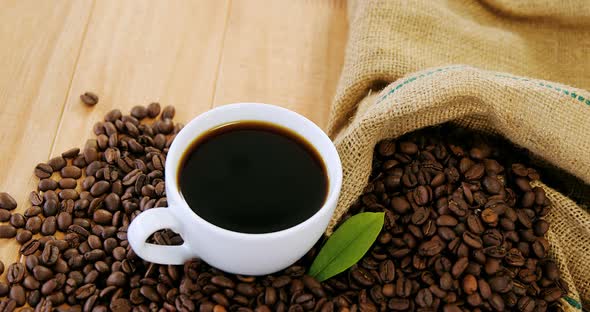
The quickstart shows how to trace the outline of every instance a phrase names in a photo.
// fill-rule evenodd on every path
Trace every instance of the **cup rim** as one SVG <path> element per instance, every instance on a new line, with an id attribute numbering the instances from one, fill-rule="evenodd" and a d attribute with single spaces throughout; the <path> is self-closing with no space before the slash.
<path id="1" fill-rule="evenodd" d="M 343 177 L 341 161 L 338 153 L 332 141 L 322 129 L 309 119 L 300 114 L 288 109 L 275 105 L 251 102 L 241 102 L 218 106 L 195 117 L 182 128 L 169 148 L 168 155 L 179 155 L 176 162 L 172 164 L 171 157 L 166 157 L 165 172 L 167 197 L 169 198 L 169 208 L 180 209 L 188 213 L 197 224 L 208 227 L 217 234 L 228 235 L 235 238 L 248 240 L 287 236 L 303 229 L 332 212 L 330 208 L 335 207 L 341 190 Z M 190 128 L 208 118 L 211 114 L 236 109 L 250 109 L 254 107 L 269 111 L 269 113 L 280 113 L 289 115 L 293 118 L 299 119 L 303 123 L 310 127 L 320 136 L 320 140 L 325 141 L 327 152 L 323 153 L 316 145 L 310 143 L 317 151 L 325 165 L 328 177 L 328 193 L 322 206 L 312 215 L 304 221 L 288 228 L 277 231 L 264 233 L 247 233 L 234 231 L 220 227 L 206 220 L 193 211 L 181 194 L 178 182 L 178 171 L 182 153 L 189 145 L 180 145 L 178 138 L 182 136 L 188 136 L 189 143 L 201 134 L 194 135 L 188 132 Z M 330 164 L 326 161 L 326 154 L 333 154 L 336 161 Z M 295 129 L 276 123 L 280 126 L 291 130 L 305 138 Z M 215 124 L 210 129 L 226 123 Z M 332 179 L 332 171 L 335 171 Z"/>

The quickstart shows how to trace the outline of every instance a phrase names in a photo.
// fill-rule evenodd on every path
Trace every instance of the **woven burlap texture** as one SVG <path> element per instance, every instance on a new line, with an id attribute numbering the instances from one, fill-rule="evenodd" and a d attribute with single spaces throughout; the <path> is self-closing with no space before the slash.
<path id="1" fill-rule="evenodd" d="M 520 1 L 498 0 L 466 1 L 359 1 L 349 1 L 350 32 L 344 67 L 333 105 L 328 132 L 333 137 L 343 163 L 344 182 L 338 206 L 328 232 L 362 191 L 368 180 L 374 145 L 382 139 L 397 137 L 417 129 L 450 121 L 472 128 L 501 134 L 516 144 L 527 148 L 537 157 L 579 178 L 586 184 L 590 181 L 590 93 L 582 89 L 590 89 L 590 18 L 590 8 L 585 1 Z M 590 309 L 590 218 L 589 213 L 564 195 L 542 184 L 555 207 L 548 218 L 552 223 L 548 238 L 552 246 L 551 256 L 555 258 L 571 291 L 569 301 L 562 300 L 563 310 L 577 311 L 576 302 L 581 302 Z"/>
<path id="2" fill-rule="evenodd" d="M 362 191 L 368 180 L 374 145 L 384 138 L 394 138 L 423 127 L 454 121 L 466 127 L 500 134 L 553 164 L 559 164 L 562 168 L 586 181 L 590 181 L 590 167 L 587 155 L 590 155 L 590 136 L 579 135 L 590 132 L 590 106 L 585 102 L 590 96 L 590 92 L 550 82 L 519 77 L 462 66 L 451 66 L 423 71 L 409 76 L 389 86 L 380 93 L 367 96 L 358 106 L 357 113 L 334 139 L 343 164 L 344 182 L 338 206 L 330 225 L 330 229 Z M 553 202 L 553 210 L 549 218 L 552 223 L 548 238 L 553 247 L 552 253 L 559 265 L 565 280 L 572 291 L 570 297 L 579 302 L 579 295 L 587 302 L 590 296 L 590 217 L 587 212 L 565 196 L 553 190 L 545 188 Z M 569 309 L 572 305 L 564 305 L 564 309 Z"/>
<path id="3" fill-rule="evenodd" d="M 329 132 L 335 133 L 354 112 L 355 105 L 363 98 L 372 87 L 390 83 L 410 73 L 427 68 L 452 64 L 468 64 L 479 68 L 504 72 L 564 83 L 579 88 L 590 89 L 590 6 L 587 0 L 488 0 L 484 1 L 464 0 L 409 0 L 399 1 L 349 0 L 349 37 L 344 66 L 336 94 L 333 113 L 329 123 Z"/>

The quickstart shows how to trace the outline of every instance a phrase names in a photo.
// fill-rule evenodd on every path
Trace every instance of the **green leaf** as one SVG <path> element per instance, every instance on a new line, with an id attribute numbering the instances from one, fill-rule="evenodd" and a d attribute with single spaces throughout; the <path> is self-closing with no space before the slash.
<path id="1" fill-rule="evenodd" d="M 381 231 L 384 221 L 384 213 L 374 213 L 365 212 L 356 215 L 345 221 L 333 234 L 328 240 L 321 250 L 311 266 L 309 274 L 318 280 L 323 281 L 345 270 L 360 260 L 369 249 Z"/>

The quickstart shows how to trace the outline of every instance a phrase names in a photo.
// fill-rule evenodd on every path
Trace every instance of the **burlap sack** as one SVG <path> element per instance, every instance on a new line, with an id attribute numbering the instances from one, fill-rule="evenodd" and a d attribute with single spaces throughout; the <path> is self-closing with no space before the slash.
<path id="1" fill-rule="evenodd" d="M 339 203 L 329 231 L 350 205 L 361 193 L 368 180 L 374 145 L 384 138 L 393 138 L 423 127 L 453 121 L 467 127 L 501 134 L 516 144 L 527 148 L 540 159 L 578 178 L 577 184 L 590 182 L 590 92 L 577 88 L 590 88 L 590 18 L 590 4 L 584 1 L 511 1 L 507 0 L 467 1 L 372 1 L 361 0 L 349 2 L 350 33 L 344 69 L 334 102 L 328 132 L 334 139 L 343 163 L 344 183 Z M 556 259 L 571 292 L 560 304 L 565 311 L 578 311 L 583 306 L 590 309 L 590 214 L 578 203 L 542 183 L 554 205 L 553 211 L 548 218 L 552 224 L 548 237 L 552 247 L 551 255 Z"/>

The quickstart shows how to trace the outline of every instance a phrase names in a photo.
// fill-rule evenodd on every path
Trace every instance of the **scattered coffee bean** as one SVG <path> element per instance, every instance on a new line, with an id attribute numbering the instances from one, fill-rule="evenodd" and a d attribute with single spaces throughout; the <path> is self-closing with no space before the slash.
<path id="1" fill-rule="evenodd" d="M 17 306 L 23 306 L 26 302 L 26 296 L 25 289 L 20 285 L 12 285 L 10 290 L 9 297 L 11 299 L 15 301 Z"/>
<path id="2" fill-rule="evenodd" d="M 22 245 L 29 241 L 32 237 L 34 235 L 30 231 L 22 229 L 18 229 L 15 238 L 18 243 Z"/>
<path id="3" fill-rule="evenodd" d="M 72 148 L 62 153 L 61 155 L 63 158 L 72 159 L 79 155 L 80 150 L 79 148 Z"/>
<path id="4" fill-rule="evenodd" d="M 24 227 L 26 221 L 25 217 L 22 214 L 18 213 L 14 213 L 16 214 L 12 214 L 12 215 L 9 222 L 10 222 L 10 224 L 16 228 L 20 228 Z"/>
<path id="5" fill-rule="evenodd" d="M 2 208 L 8 210 L 12 210 L 16 208 L 17 207 L 17 203 L 15 199 L 12 196 L 5 192 L 0 192 L 0 208 Z"/>
<path id="6" fill-rule="evenodd" d="M 0 225 L 0 238 L 12 238 L 16 236 L 16 229 L 14 226 L 10 225 L 2 224 L 4 225 Z"/>
<path id="7" fill-rule="evenodd" d="M 26 273 L 26 269 L 24 265 L 21 263 L 12 263 L 8 268 L 6 277 L 7 281 L 11 284 L 17 284 L 21 282 L 24 278 Z"/>
<path id="8" fill-rule="evenodd" d="M 153 118 L 157 117 L 160 113 L 160 104 L 156 102 L 151 102 L 147 107 L 147 113 L 148 117 Z"/>
<path id="9" fill-rule="evenodd" d="M 138 105 L 132 108 L 130 112 L 131 116 L 132 116 L 140 120 L 144 118 L 148 115 L 148 111 L 146 107 Z"/>
<path id="10" fill-rule="evenodd" d="M 97 104 L 99 99 L 97 95 L 95 93 L 89 92 L 85 92 L 84 94 L 80 95 L 80 98 L 83 103 L 90 106 L 93 106 Z"/>
<path id="11" fill-rule="evenodd" d="M 0 222 L 4 222 L 9 221 L 12 215 L 11 212 L 5 209 L 0 208 Z"/>
<path id="12" fill-rule="evenodd" d="M 169 105 L 164 107 L 161 114 L 161 118 L 162 120 L 175 118 L 174 117 L 175 115 L 175 108 L 172 106 Z"/>
<path id="13" fill-rule="evenodd" d="M 52 167 L 50 165 L 43 163 L 41 163 L 37 165 L 34 170 L 34 174 L 40 179 L 43 179 L 48 178 L 52 175 L 53 171 Z"/>
<path id="14" fill-rule="evenodd" d="M 75 166 L 66 166 L 61 169 L 61 174 L 62 178 L 70 178 L 77 179 L 81 177 L 81 169 Z"/>
<path id="15" fill-rule="evenodd" d="M 61 156 L 57 156 L 53 158 L 52 158 L 47 162 L 50 167 L 54 170 L 52 171 L 58 171 L 60 170 L 67 165 L 67 164 L 66 160 L 62 157 Z"/>
<path id="16" fill-rule="evenodd" d="M 40 242 L 39 241 L 35 239 L 36 240 L 30 240 L 23 244 L 20 249 L 21 254 L 28 256 L 33 254 L 38 250 L 40 246 Z"/>

